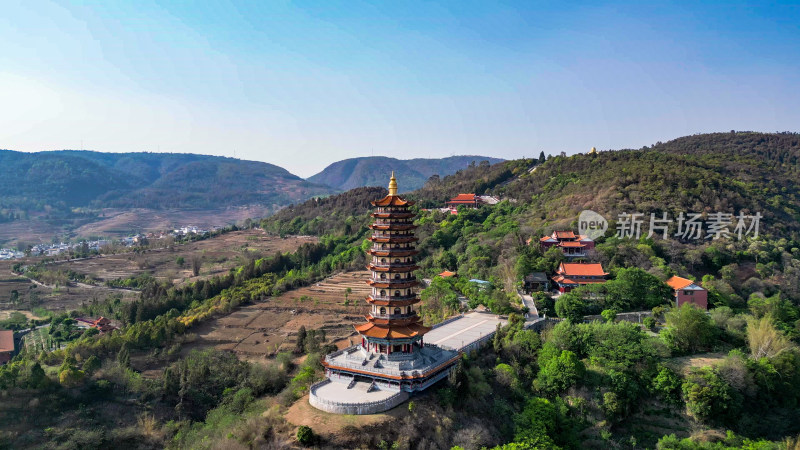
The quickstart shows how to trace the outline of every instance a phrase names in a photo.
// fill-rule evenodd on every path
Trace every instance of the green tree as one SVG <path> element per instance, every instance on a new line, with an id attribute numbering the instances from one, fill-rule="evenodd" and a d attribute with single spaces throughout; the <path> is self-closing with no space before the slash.
<path id="1" fill-rule="evenodd" d="M 708 367 L 691 372 L 682 386 L 683 391 L 688 411 L 698 420 L 704 422 L 726 422 L 736 420 L 741 410 L 742 402 L 742 395 L 730 386 L 715 370 Z"/>
<path id="2" fill-rule="evenodd" d="M 606 309 L 601 312 L 601 315 L 606 322 L 608 322 L 613 323 L 615 320 L 618 312 L 612 309 Z"/>
<path id="3" fill-rule="evenodd" d="M 706 349 L 712 344 L 715 334 L 715 328 L 706 312 L 695 306 L 687 303 L 678 308 L 670 310 L 665 316 L 667 328 L 663 334 L 666 342 L 674 349 L 682 353 L 695 352 L 701 349 Z"/>
<path id="4" fill-rule="evenodd" d="M 554 395 L 565 391 L 570 387 L 583 378 L 585 371 L 585 367 L 582 361 L 572 351 L 564 350 L 558 356 L 550 358 L 542 365 L 539 373 L 534 383 L 534 387 L 538 390 L 547 394 Z"/>
<path id="5" fill-rule="evenodd" d="M 308 426 L 303 425 L 298 428 L 296 435 L 297 442 L 304 446 L 309 446 L 313 444 L 315 440 L 315 436 L 312 429 Z"/>
<path id="6" fill-rule="evenodd" d="M 551 449 L 558 448 L 553 439 L 556 432 L 557 411 L 555 407 L 549 400 L 542 398 L 531 398 L 527 403 L 522 412 L 515 417 L 516 430 L 515 439 L 516 443 L 526 444 L 524 448 L 536 448 Z"/>
<path id="7" fill-rule="evenodd" d="M 91 355 L 83 364 L 82 369 L 87 375 L 91 375 L 101 367 L 101 360 L 94 355 Z"/>
<path id="8" fill-rule="evenodd" d="M 305 346 L 307 338 L 307 332 L 305 326 L 301 325 L 298 331 L 296 340 L 296 344 L 294 352 L 300 354 L 305 353 L 306 348 Z"/>
<path id="9" fill-rule="evenodd" d="M 614 280 L 608 281 L 603 286 L 606 292 L 605 302 L 615 309 L 622 311 L 643 308 L 650 309 L 669 301 L 672 293 L 670 287 L 653 275 L 637 267 L 619 269 Z"/>
<path id="10" fill-rule="evenodd" d="M 558 316 L 572 321 L 577 323 L 582 321 L 586 307 L 586 302 L 579 293 L 573 292 L 569 292 L 563 294 L 556 299 L 555 305 L 555 309 Z"/>
<path id="11" fill-rule="evenodd" d="M 679 403 L 681 399 L 680 397 L 681 393 L 682 383 L 680 376 L 668 367 L 662 366 L 652 382 L 652 390 L 670 403 Z"/>

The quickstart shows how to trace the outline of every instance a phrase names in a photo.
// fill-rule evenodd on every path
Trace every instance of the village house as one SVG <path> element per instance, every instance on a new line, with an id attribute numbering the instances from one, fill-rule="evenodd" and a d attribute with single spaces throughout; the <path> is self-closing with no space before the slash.
<path id="1" fill-rule="evenodd" d="M 116 328 L 109 319 L 101 316 L 97 319 L 76 318 L 76 320 L 80 326 L 87 328 L 94 328 L 98 329 L 102 333 L 109 332 L 115 330 Z"/>
<path id="2" fill-rule="evenodd" d="M 547 251 L 551 247 L 555 246 L 561 250 L 565 257 L 572 258 L 586 257 L 588 251 L 594 249 L 595 245 L 593 240 L 584 235 L 577 235 L 571 231 L 554 231 L 551 235 L 540 238 L 539 245 L 543 252 Z"/>
<path id="3" fill-rule="evenodd" d="M 570 263 L 562 262 L 557 269 L 556 275 L 553 279 L 554 283 L 558 286 L 558 290 L 563 293 L 568 292 L 575 288 L 583 285 L 604 283 L 608 274 L 603 269 L 601 263 Z"/>
<path id="4" fill-rule="evenodd" d="M 15 349 L 14 336 L 13 331 L 7 330 L 0 330 L 0 365 L 8 363 L 14 355 Z"/>
<path id="5" fill-rule="evenodd" d="M 707 309 L 708 305 L 707 294 L 707 290 L 697 284 L 691 280 L 677 276 L 673 276 L 665 282 L 673 289 L 676 307 L 679 307 L 687 303 L 693 304 L 703 309 Z"/>

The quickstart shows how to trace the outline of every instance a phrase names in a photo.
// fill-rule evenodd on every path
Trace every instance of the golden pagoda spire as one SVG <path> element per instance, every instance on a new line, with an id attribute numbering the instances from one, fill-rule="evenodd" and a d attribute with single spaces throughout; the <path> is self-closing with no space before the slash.
<path id="1" fill-rule="evenodd" d="M 394 171 L 392 171 L 392 173 L 388 189 L 390 197 L 391 196 L 393 196 L 397 195 L 397 190 L 398 188 L 396 179 L 394 175 Z"/>

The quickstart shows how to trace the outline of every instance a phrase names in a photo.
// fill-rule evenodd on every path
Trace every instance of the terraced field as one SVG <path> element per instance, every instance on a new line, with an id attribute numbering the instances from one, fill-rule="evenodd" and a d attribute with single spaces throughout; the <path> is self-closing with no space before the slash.
<path id="1" fill-rule="evenodd" d="M 370 273 L 366 271 L 339 273 L 316 284 L 290 291 L 261 303 L 242 307 L 228 315 L 211 320 L 191 330 L 197 336 L 193 343 L 184 346 L 184 353 L 196 348 L 214 347 L 235 352 L 243 359 L 262 360 L 280 351 L 293 349 L 296 343 L 295 336 L 301 325 L 309 329 L 324 329 L 329 340 L 338 340 L 341 345 L 346 345 L 355 333 L 352 325 L 363 321 L 368 308 L 364 299 L 370 292 L 366 283 Z M 344 305 L 346 296 L 351 305 Z M 351 294 L 346 294 L 347 288 L 351 288 Z"/>

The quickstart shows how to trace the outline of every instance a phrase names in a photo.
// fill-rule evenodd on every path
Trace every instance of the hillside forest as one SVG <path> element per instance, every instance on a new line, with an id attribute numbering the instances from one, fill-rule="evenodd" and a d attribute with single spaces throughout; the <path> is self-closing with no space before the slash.
<path id="1" fill-rule="evenodd" d="M 446 177 L 433 176 L 406 197 L 416 201 L 419 275 L 432 281 L 421 293 L 421 314 L 428 325 L 461 312 L 461 295 L 471 308 L 481 307 L 508 317 L 508 325 L 498 330 L 491 345 L 463 356 L 450 378 L 398 408 L 387 427 L 365 429 L 349 424 L 332 435 L 292 425 L 286 414 L 306 394 L 309 384 L 322 378 L 320 356 L 335 348 L 322 330 L 301 330 L 294 351 L 251 362 L 215 349 L 191 349 L 192 334 L 208 320 L 233 313 L 242 305 L 267 302 L 284 292 L 322 280 L 333 273 L 364 268 L 371 201 L 386 194 L 384 188 L 357 188 L 334 196 L 297 203 L 251 224 L 275 235 L 316 235 L 320 242 L 304 244 L 297 251 L 253 259 L 226 274 L 180 286 L 151 279 L 142 283 L 138 300 L 97 299 L 74 312 L 49 319 L 65 342 L 59 350 L 24 352 L 0 368 L 1 444 L 13 448 L 88 448 L 112 445 L 145 448 L 350 448 L 479 449 L 632 448 L 685 449 L 795 449 L 800 445 L 800 203 L 797 181 L 800 171 L 800 135 L 733 132 L 689 136 L 644 148 L 568 156 L 554 156 L 472 165 Z M 552 274 L 565 257 L 557 249 L 541 250 L 537 240 L 555 230 L 577 230 L 580 211 L 590 209 L 610 219 L 609 227 L 585 260 L 602 263 L 610 281 L 557 296 L 544 292 L 533 293 L 537 308 L 552 320 L 539 332 L 523 328 L 525 310 L 517 295 L 525 275 L 536 271 Z M 712 213 L 761 214 L 759 236 L 688 239 L 673 236 L 616 237 L 619 213 L 665 214 L 698 213 L 706 221 Z M 676 308 L 663 281 L 674 275 L 690 278 L 709 291 L 709 311 L 688 305 Z M 71 321 L 81 315 L 105 315 L 121 322 L 122 328 L 110 333 L 76 332 Z M 471 209 L 460 206 L 456 214 L 439 209 L 448 198 L 464 192 L 496 196 L 501 203 Z M 627 311 L 640 313 L 641 320 L 621 320 Z M 490 288 L 478 288 L 470 279 L 488 280 Z M 457 277 L 437 277 L 444 270 L 457 272 Z"/>

